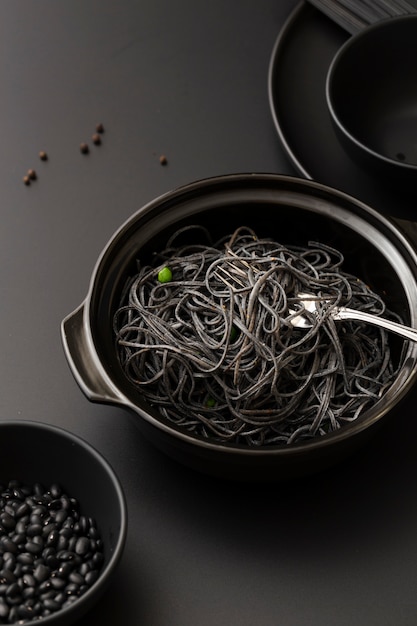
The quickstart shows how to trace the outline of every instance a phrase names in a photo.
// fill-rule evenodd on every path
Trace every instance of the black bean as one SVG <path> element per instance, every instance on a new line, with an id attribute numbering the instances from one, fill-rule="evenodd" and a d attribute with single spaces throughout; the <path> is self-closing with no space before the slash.
<path id="1" fill-rule="evenodd" d="M 3 620 L 7 619 L 10 610 L 7 604 L 3 599 L 4 598 L 0 598 L 0 619 L 4 619 Z"/>
<path id="2" fill-rule="evenodd" d="M 69 583 L 65 588 L 65 592 L 68 596 L 73 595 L 79 595 L 80 587 L 81 586 L 76 583 Z"/>
<path id="3" fill-rule="evenodd" d="M 57 528 L 54 528 L 50 533 L 47 538 L 47 542 L 46 543 L 47 546 L 54 546 L 57 542 L 59 538 L 59 532 Z"/>
<path id="4" fill-rule="evenodd" d="M 16 523 L 15 519 L 9 514 L 10 513 L 5 512 L 0 515 L 0 523 L 6 531 L 14 530 Z"/>
<path id="5" fill-rule="evenodd" d="M 50 493 L 54 499 L 59 498 L 62 494 L 62 487 L 58 484 L 52 484 L 49 490 Z"/>
<path id="6" fill-rule="evenodd" d="M 21 552 L 23 553 L 18 554 L 16 558 L 17 561 L 25 565 L 32 565 L 34 561 L 34 556 L 28 552 Z"/>
<path id="7" fill-rule="evenodd" d="M 8 619 L 9 623 L 13 623 L 19 621 L 18 608 L 17 606 L 12 606 L 10 610 L 9 617 Z"/>
<path id="8" fill-rule="evenodd" d="M 80 566 L 78 570 L 81 575 L 84 576 L 92 569 L 90 564 L 87 562 L 83 562 Z"/>
<path id="9" fill-rule="evenodd" d="M 27 587 L 22 590 L 22 596 L 25 600 L 35 598 L 36 594 L 36 590 L 34 586 L 30 587 Z"/>
<path id="10" fill-rule="evenodd" d="M 10 599 L 12 597 L 21 596 L 21 590 L 19 584 L 16 582 L 12 582 L 8 587 L 5 595 Z"/>
<path id="11" fill-rule="evenodd" d="M 52 569 L 56 569 L 59 565 L 60 562 L 56 555 L 49 555 L 45 560 L 45 564 Z"/>
<path id="12" fill-rule="evenodd" d="M 15 574 L 11 571 L 7 569 L 2 569 L 0 572 L 0 582 L 5 583 L 9 583 L 7 584 L 13 583 L 17 580 Z"/>
<path id="13" fill-rule="evenodd" d="M 43 518 L 48 514 L 48 509 L 45 502 L 40 501 L 43 499 L 39 498 L 36 501 L 38 505 L 33 509 L 32 513 L 31 518 L 30 517 L 32 523 L 42 523 Z"/>
<path id="14" fill-rule="evenodd" d="M 10 516 L 14 518 L 15 516 L 15 511 L 14 500 L 12 500 L 4 506 L 4 512 L 9 514 Z"/>
<path id="15" fill-rule="evenodd" d="M 18 548 L 19 549 L 25 544 L 26 540 L 26 534 L 24 533 L 15 533 L 9 538 L 11 538 Z"/>
<path id="16" fill-rule="evenodd" d="M 90 542 L 88 538 L 84 536 L 80 536 L 82 537 L 79 537 L 76 543 L 75 550 L 76 554 L 83 556 L 87 554 L 90 549 Z"/>
<path id="17" fill-rule="evenodd" d="M 73 517 L 72 516 L 68 516 L 66 520 L 64 522 L 62 526 L 64 527 L 62 528 L 68 528 L 73 529 L 74 527 L 75 521 Z"/>
<path id="18" fill-rule="evenodd" d="M 53 521 L 51 521 L 44 525 L 42 529 L 42 535 L 46 538 L 48 538 L 49 534 L 54 530 L 55 530 L 57 526 L 55 522 Z"/>
<path id="19" fill-rule="evenodd" d="M 81 585 L 85 583 L 85 579 L 79 572 L 73 571 L 75 572 L 71 572 L 68 578 L 70 582 L 74 583 L 78 585 Z"/>
<path id="20" fill-rule="evenodd" d="M 60 609 L 61 605 L 52 598 L 46 598 L 43 603 L 44 608 L 50 611 L 54 612 Z"/>
<path id="21" fill-rule="evenodd" d="M 25 574 L 22 579 L 25 586 L 30 587 L 34 587 L 37 583 L 37 582 L 34 576 L 30 574 Z"/>
<path id="22" fill-rule="evenodd" d="M 60 565 L 57 571 L 58 575 L 62 578 L 67 578 L 68 576 L 71 580 L 71 574 L 73 573 L 74 567 L 74 563 L 71 561 L 66 561 Z"/>
<path id="23" fill-rule="evenodd" d="M 66 581 L 62 578 L 57 576 L 53 576 L 51 579 L 51 585 L 53 589 L 59 590 L 63 589 L 66 585 L 67 584 Z"/>
<path id="24" fill-rule="evenodd" d="M 14 571 L 16 564 L 16 559 L 14 555 L 12 554 L 10 554 L 10 556 L 8 558 L 3 561 L 3 568 L 12 571 Z"/>
<path id="25" fill-rule="evenodd" d="M 65 537 L 66 539 L 70 539 L 70 538 L 75 536 L 75 529 L 67 528 L 61 528 L 59 531 L 59 536 Z"/>
<path id="26" fill-rule="evenodd" d="M 5 552 L 16 553 L 17 551 L 17 544 L 7 537 L 3 537 L 1 542 L 3 548 Z"/>
<path id="27" fill-rule="evenodd" d="M 32 488 L 32 491 L 35 496 L 42 496 L 45 492 L 44 486 L 40 483 L 38 481 L 36 484 L 35 482 Z"/>
<path id="28" fill-rule="evenodd" d="M 98 539 L 99 537 L 99 532 L 97 528 L 95 527 L 90 527 L 88 531 L 88 536 L 92 539 Z"/>
<path id="29" fill-rule="evenodd" d="M 39 590 L 41 594 L 44 594 L 50 591 L 51 589 L 51 579 L 49 578 L 45 580 L 39 585 Z"/>
<path id="30" fill-rule="evenodd" d="M 18 614 L 20 619 L 31 619 L 33 616 L 33 608 L 29 606 L 22 605 L 18 607 Z"/>
<path id="31" fill-rule="evenodd" d="M 16 517 L 21 518 L 26 515 L 30 512 L 30 507 L 27 502 L 21 502 L 15 511 Z"/>
<path id="32" fill-rule="evenodd" d="M 62 504 L 61 499 L 57 498 L 55 499 L 53 499 L 48 505 L 50 510 L 59 510 L 62 508 Z"/>
<path id="33" fill-rule="evenodd" d="M 42 548 L 43 550 L 44 543 L 44 539 L 42 536 L 42 535 L 37 534 L 31 538 L 32 542 L 40 545 Z"/>
<path id="34" fill-rule="evenodd" d="M 66 520 L 68 516 L 68 512 L 64 509 L 61 508 L 61 509 L 57 511 L 55 516 L 55 520 L 57 524 L 61 524 Z"/>
<path id="35" fill-rule="evenodd" d="M 27 536 L 32 537 L 34 537 L 39 534 L 42 533 L 43 528 L 42 524 L 36 523 L 32 523 L 27 527 L 26 532 Z"/>
<path id="36" fill-rule="evenodd" d="M 51 569 L 47 566 L 41 563 L 39 563 L 36 567 L 33 572 L 33 575 L 37 582 L 42 582 L 48 579 L 50 575 L 51 571 Z"/>
<path id="37" fill-rule="evenodd" d="M 29 521 L 31 525 L 36 524 L 42 525 L 42 516 L 36 513 L 32 513 Z"/>
<path id="38" fill-rule="evenodd" d="M 57 552 L 58 551 L 63 551 L 68 549 L 68 538 L 64 535 L 59 535 L 58 538 L 56 545 Z"/>
<path id="39" fill-rule="evenodd" d="M 25 545 L 25 550 L 31 554 L 38 554 L 43 551 L 42 550 L 43 546 L 37 543 L 32 541 L 28 541 Z"/>

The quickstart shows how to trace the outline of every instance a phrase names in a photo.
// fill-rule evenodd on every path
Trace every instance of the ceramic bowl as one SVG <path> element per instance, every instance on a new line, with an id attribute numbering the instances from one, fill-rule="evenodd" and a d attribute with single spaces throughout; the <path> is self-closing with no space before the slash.
<path id="1" fill-rule="evenodd" d="M 128 381 L 120 365 L 115 347 L 113 320 L 127 276 L 135 272 L 137 258 L 143 262 L 165 247 L 168 237 L 180 227 L 191 224 L 205 225 L 211 232 L 214 240 L 229 234 L 242 225 L 252 227 L 259 237 L 266 236 L 285 244 L 304 245 L 310 240 L 319 241 L 337 248 L 344 254 L 347 270 L 366 281 L 374 290 L 384 295 L 387 305 L 399 314 L 407 325 L 417 325 L 417 260 L 414 248 L 394 223 L 354 198 L 318 183 L 293 177 L 268 174 L 236 174 L 197 181 L 163 195 L 141 208 L 117 230 L 105 247 L 94 269 L 86 299 L 62 322 L 62 340 L 70 368 L 82 390 L 91 401 L 112 404 L 128 409 L 143 434 L 168 455 L 194 469 L 224 478 L 257 481 L 286 479 L 325 468 L 349 454 L 371 435 L 376 426 L 392 418 L 399 403 L 408 394 L 416 379 L 417 345 L 410 342 L 391 338 L 400 365 L 397 377 L 385 395 L 352 424 L 328 435 L 297 444 L 254 448 L 243 445 L 220 443 L 190 434 L 171 423 L 145 401 L 136 387 Z"/>
<path id="2" fill-rule="evenodd" d="M 417 83 L 415 79 L 415 60 L 417 56 L 417 13 L 378 21 L 349 38 L 336 53 L 329 68 L 326 83 L 326 99 L 335 133 L 346 152 L 356 163 L 387 184 L 396 185 L 415 192 L 417 181 L 417 143 L 414 138 L 417 119 Z"/>
<path id="3" fill-rule="evenodd" d="M 35 623 L 41 626 L 66 626 L 74 623 L 98 601 L 109 584 L 123 553 L 127 529 L 127 513 L 124 495 L 118 479 L 113 470 L 101 454 L 83 440 L 67 431 L 50 425 L 32 421 L 0 421 L 0 483 L 1 487 L 0 536 L 0 583 L 2 590 L 0 598 L 1 623 L 8 623 L 13 607 L 18 611 L 16 623 Z M 70 506 L 71 499 L 75 499 L 78 507 Z M 10 557 L 14 566 L 7 565 Z"/>

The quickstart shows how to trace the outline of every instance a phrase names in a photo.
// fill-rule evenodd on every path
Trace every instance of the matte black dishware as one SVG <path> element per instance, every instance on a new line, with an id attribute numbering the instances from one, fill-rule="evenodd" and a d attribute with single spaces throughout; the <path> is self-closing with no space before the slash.
<path id="1" fill-rule="evenodd" d="M 417 14 L 385 19 L 370 26 L 348 39 L 336 54 L 329 68 L 326 84 L 326 99 L 336 135 L 347 153 L 355 162 L 381 180 L 381 184 L 395 185 L 413 192 L 417 191 L 417 144 L 415 132 L 417 121 L 417 82 L 415 77 L 417 53 Z"/>
<path id="2" fill-rule="evenodd" d="M 397 377 L 383 398 L 354 422 L 334 433 L 299 444 L 252 448 L 248 446 L 219 443 L 186 432 L 162 417 L 157 410 L 146 403 L 137 388 L 127 380 L 117 358 L 112 323 L 126 279 L 135 270 L 138 257 L 143 262 L 164 247 L 170 234 L 183 225 L 198 224 L 207 226 L 215 239 L 243 225 L 252 227 L 259 236 L 268 236 L 285 244 L 304 245 L 310 240 L 323 242 L 340 250 L 345 256 L 347 270 L 364 279 L 376 292 L 383 293 L 388 306 L 401 315 L 405 324 L 417 326 L 417 258 L 415 250 L 392 222 L 351 196 L 317 183 L 293 177 L 268 174 L 236 174 L 195 182 L 159 197 L 137 211 L 112 237 L 105 247 L 94 269 L 86 299 L 62 322 L 62 339 L 71 370 L 84 393 L 91 401 L 113 404 L 129 410 L 144 435 L 166 454 L 197 470 L 225 478 L 261 481 L 285 479 L 323 469 L 354 451 L 371 435 L 377 425 L 394 419 L 398 404 L 411 390 L 417 376 L 417 343 L 392 337 L 392 348 L 400 365 Z"/>
<path id="3" fill-rule="evenodd" d="M 416 8 L 406 0 L 371 0 L 367 3 L 362 0 L 307 0 L 314 6 L 351 34 L 355 34 L 367 26 L 380 20 L 396 16 L 415 12 Z"/>
<path id="4" fill-rule="evenodd" d="M 27 512 L 14 507 L 16 512 L 10 532 L 12 537 L 25 532 L 29 539 L 22 549 L 13 548 L 14 560 L 27 568 L 19 608 L 19 620 L 25 618 L 20 613 L 30 595 L 25 593 L 24 587 L 33 585 L 33 603 L 28 602 L 26 620 L 30 618 L 31 606 L 33 614 L 31 621 L 42 626 L 67 626 L 79 620 L 99 599 L 107 588 L 123 553 L 127 529 L 127 513 L 124 495 L 119 480 L 106 460 L 93 448 L 83 440 L 67 431 L 50 425 L 32 421 L 0 421 L 0 477 L 2 506 L 21 495 L 24 488 L 38 487 L 32 508 L 28 507 L 26 497 L 21 509 L 26 506 Z M 76 580 L 75 560 L 76 554 L 86 554 L 89 541 L 87 534 L 87 520 L 94 520 L 96 530 L 90 537 L 97 536 L 103 545 L 100 549 L 100 565 L 90 578 L 92 582 L 82 595 L 78 595 L 76 584 L 84 584 L 79 572 Z M 65 537 L 72 536 L 75 523 L 81 524 L 79 544 L 70 549 L 59 543 Z M 47 510 L 58 510 L 59 503 L 61 516 L 60 525 L 47 522 Z M 10 548 L 4 543 L 3 508 L 0 520 L 2 526 L 0 551 L 3 565 L 5 550 Z M 73 593 L 75 602 L 59 608 L 58 593 L 67 598 Z M 79 515 L 78 520 L 71 514 L 70 499 L 76 499 Z M 42 612 L 35 611 L 39 597 L 42 601 Z M 47 500 L 45 494 L 51 487 L 54 498 Z M 2 623 L 9 623 L 4 615 L 3 597 L 2 601 Z M 86 562 L 83 572 L 87 580 L 89 567 Z M 35 530 L 35 516 L 39 517 L 39 531 Z M 19 544 L 16 538 L 11 541 L 6 537 L 11 546 Z M 50 533 L 45 534 L 45 527 L 51 527 Z M 24 559 L 30 560 L 32 554 L 33 558 L 30 566 Z M 6 500 L 11 490 L 13 497 Z M 51 565 L 50 558 L 55 560 L 56 564 Z M 41 544 L 42 552 L 36 550 Z M 47 574 L 48 568 L 51 576 L 50 580 Z M 12 576 L 18 576 L 13 569 Z M 11 589 L 5 589 L 6 596 Z"/>

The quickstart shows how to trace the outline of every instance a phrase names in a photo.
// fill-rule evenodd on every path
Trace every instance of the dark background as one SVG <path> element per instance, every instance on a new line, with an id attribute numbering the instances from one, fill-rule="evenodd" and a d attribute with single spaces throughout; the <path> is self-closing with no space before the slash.
<path id="1" fill-rule="evenodd" d="M 0 271 L 1 419 L 36 420 L 61 426 L 88 440 L 112 464 L 125 490 L 129 512 L 129 530 L 125 553 L 109 592 L 79 624 L 85 625 L 156 626 L 396 626 L 415 625 L 417 618 L 416 571 L 417 566 L 416 413 L 413 398 L 403 405 L 403 413 L 354 457 L 323 474 L 280 485 L 237 485 L 202 476 L 173 462 L 154 449 L 140 434 L 133 418 L 121 409 L 88 403 L 72 377 L 60 341 L 60 322 L 84 300 L 95 261 L 115 229 L 142 205 L 171 189 L 200 178 L 236 172 L 269 172 L 295 174 L 277 138 L 269 108 L 267 88 L 268 64 L 277 35 L 297 3 L 293 0 L 213 0 L 209 2 L 154 0 L 1 0 L 0 5 Z M 105 124 L 102 146 L 92 146 L 90 139 L 98 122 Z M 30 167 L 37 170 L 38 180 L 26 187 L 21 180 Z M 90 142 L 90 154 L 81 155 L 78 144 Z M 48 162 L 39 161 L 39 150 L 48 152 Z M 161 153 L 169 159 L 166 167 L 159 164 Z"/>

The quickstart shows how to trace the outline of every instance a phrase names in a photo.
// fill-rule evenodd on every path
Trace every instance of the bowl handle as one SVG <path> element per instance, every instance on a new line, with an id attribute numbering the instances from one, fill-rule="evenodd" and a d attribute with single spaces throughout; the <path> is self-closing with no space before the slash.
<path id="1" fill-rule="evenodd" d="M 83 322 L 85 305 L 83 302 L 76 310 L 71 313 L 62 321 L 61 328 L 61 335 L 65 353 L 71 370 L 73 375 L 81 389 L 90 401 L 111 404 L 127 404 L 126 400 L 111 383 L 104 371 L 100 371 L 100 364 L 98 360 L 94 358 L 92 349 L 89 344 L 91 341 L 85 331 L 85 327 Z"/>

